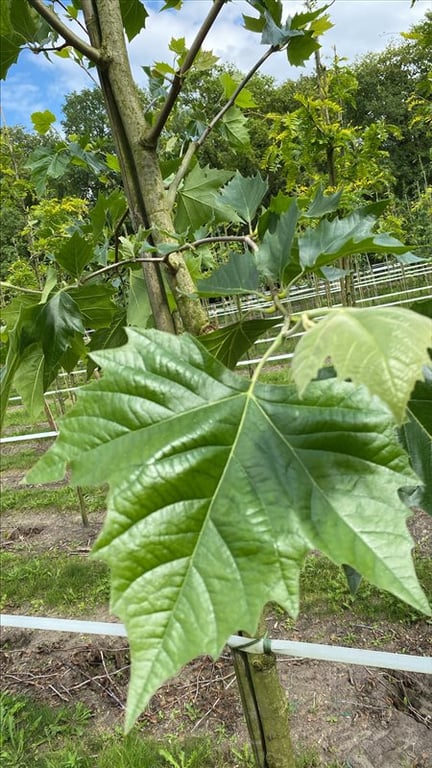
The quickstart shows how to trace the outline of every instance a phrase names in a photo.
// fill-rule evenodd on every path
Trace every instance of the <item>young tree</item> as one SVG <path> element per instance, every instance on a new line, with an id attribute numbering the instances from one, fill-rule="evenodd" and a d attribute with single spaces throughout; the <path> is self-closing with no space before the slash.
<path id="1" fill-rule="evenodd" d="M 104 375 L 84 390 L 75 409 L 65 418 L 59 439 L 31 474 L 32 481 L 53 480 L 71 466 L 74 483 L 110 482 L 107 519 L 95 549 L 112 567 L 112 608 L 127 624 L 133 662 L 126 725 L 131 726 L 156 688 L 197 653 L 219 654 L 228 636 L 238 630 L 254 634 L 264 605 L 272 599 L 295 616 L 299 600 L 299 573 L 308 550 L 315 548 L 427 613 L 430 609 L 416 578 L 410 554 L 412 543 L 405 524 L 407 510 L 397 496 L 401 486 L 421 486 L 396 438 L 395 426 L 412 413 L 410 441 L 417 425 L 424 425 L 422 405 L 414 410 L 409 398 L 417 380 L 422 380 L 432 338 L 432 321 L 426 315 L 396 308 L 328 311 L 319 323 L 313 312 L 293 318 L 283 300 L 294 283 L 309 273 L 321 274 L 340 257 L 370 251 L 406 254 L 407 246 L 374 230 L 381 204 L 360 208 L 344 218 L 337 217 L 340 193 L 325 196 L 320 190 L 310 203 L 277 197 L 262 210 L 269 185 L 259 174 L 249 177 L 199 166 L 195 155 L 216 125 L 239 142 L 247 129 L 238 99 L 252 74 L 267 57 L 285 50 L 291 63 L 300 64 L 319 47 L 317 37 L 329 24 L 319 9 L 283 19 L 280 0 L 249 0 L 255 15 L 243 18 L 247 27 L 260 34 L 267 51 L 165 176 L 157 146 L 190 72 L 213 66 L 214 59 L 203 51 L 204 39 L 224 8 L 225 0 L 214 0 L 189 50 L 181 39 L 170 42 L 176 61 L 151 71 L 150 92 L 155 101 L 151 112 L 144 112 L 131 73 L 123 31 L 130 39 L 145 27 L 146 11 L 142 0 L 73 0 L 64 17 L 54 12 L 64 5 L 34 0 L 6 0 L 6 43 L 2 76 L 26 40 L 33 49 L 59 48 L 92 63 L 99 75 L 135 234 L 127 239 L 117 234 L 124 213 L 115 198 L 99 198 L 86 226 L 62 246 L 55 258 L 72 280 L 67 285 L 47 284 L 35 304 L 21 308 L 10 335 L 8 359 L 3 379 L 5 394 L 26 355 L 37 354 L 45 384 L 72 349 L 85 327 L 99 317 L 85 290 L 100 292 L 99 278 L 120 267 L 118 261 L 91 269 L 98 238 L 109 220 L 122 264 L 144 264 L 145 287 L 157 329 L 129 328 L 127 344 L 91 355 Z M 261 294 L 263 285 L 270 286 L 274 306 L 282 315 L 282 327 L 250 380 L 230 371 L 248 346 L 278 320 L 242 320 L 213 332 L 200 297 Z M 263 704 L 259 715 L 274 720 L 269 737 L 256 752 L 258 762 L 271 768 L 293 766 L 286 734 L 286 706 L 280 697 L 273 712 Z M 297 346 L 289 382 L 283 387 L 264 385 L 258 380 L 267 358 L 303 326 L 308 331 Z M 221 267 L 206 279 L 194 283 L 183 254 L 211 246 L 232 248 Z M 255 698 L 274 669 L 272 662 L 256 669 Z M 330 355 L 337 373 L 335 378 L 316 377 Z M 80 10 L 89 42 L 72 31 Z M 175 336 L 172 301 L 187 333 Z M 181 0 L 167 0 L 162 12 L 181 11 Z M 423 448 L 415 467 L 423 474 Z M 138 285 L 135 273 L 131 281 L 131 300 Z"/>

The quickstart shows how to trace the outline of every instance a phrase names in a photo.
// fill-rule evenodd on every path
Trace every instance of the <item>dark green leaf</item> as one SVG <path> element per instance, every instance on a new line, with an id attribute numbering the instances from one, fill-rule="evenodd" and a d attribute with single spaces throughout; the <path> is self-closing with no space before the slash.
<path id="1" fill-rule="evenodd" d="M 343 219 L 336 218 L 331 221 L 321 220 L 315 229 L 308 229 L 299 239 L 300 264 L 306 269 L 310 269 L 328 264 L 344 256 L 359 253 L 403 253 L 410 250 L 396 239 L 386 234 L 374 234 L 373 229 L 377 218 L 360 209 Z"/>
<path id="2" fill-rule="evenodd" d="M 128 329 L 129 343 L 119 349 L 93 355 L 104 376 L 80 392 L 78 404 L 62 421 L 60 438 L 27 477 L 30 482 L 48 482 L 63 476 L 66 464 L 71 465 L 73 482 L 81 484 L 109 483 L 108 514 L 95 551 L 109 563 L 112 576 L 111 609 L 126 623 L 132 656 L 132 675 L 128 699 L 127 728 L 131 726 L 161 683 L 197 654 L 219 655 L 230 634 L 239 630 L 254 633 L 264 605 L 271 599 L 295 616 L 299 601 L 299 573 L 308 550 L 316 547 L 338 564 L 348 564 L 377 586 L 390 591 L 420 611 L 431 612 L 418 583 L 411 558 L 412 540 L 406 528 L 407 509 L 398 499 L 397 488 L 413 479 L 406 456 L 398 443 L 386 407 L 352 385 L 331 380 L 312 385 L 304 400 L 298 397 L 293 387 L 264 385 L 233 374 L 212 357 L 191 337 Z"/>
<path id="3" fill-rule="evenodd" d="M 110 349 L 122 346 L 127 342 L 127 338 L 125 328 L 127 324 L 126 311 L 119 309 L 116 313 L 109 327 L 102 328 L 98 330 L 92 335 L 88 349 L 91 352 L 98 350 Z M 96 365 L 90 357 L 87 364 L 87 375 L 90 376 L 96 367 Z"/>
<path id="4" fill-rule="evenodd" d="M 259 285 L 259 275 L 253 258 L 249 252 L 240 253 L 236 252 L 232 252 L 228 261 L 211 274 L 211 276 L 197 281 L 197 292 L 202 297 L 211 297 L 239 295 L 247 295 L 258 291 Z"/>
<path id="5" fill-rule="evenodd" d="M 287 211 L 277 218 L 275 225 L 265 233 L 261 244 L 256 255 L 257 266 L 260 273 L 280 286 L 287 285 L 302 272 L 299 262 L 297 244 L 295 236 L 299 212 L 296 200 L 294 199 Z"/>
<path id="6" fill-rule="evenodd" d="M 45 360 L 44 383 L 45 388 L 49 385 L 57 373 L 62 356 L 71 345 L 76 333 L 84 334 L 84 327 L 78 306 L 71 296 L 65 291 L 59 291 L 40 308 L 36 322 L 38 337 L 42 343 Z"/>
<path id="7" fill-rule="evenodd" d="M 287 55 L 289 63 L 293 66 L 303 66 L 313 53 L 318 50 L 321 46 L 311 32 L 306 32 L 300 37 L 291 37 L 288 43 L 287 50 Z"/>
<path id="8" fill-rule="evenodd" d="M 75 278 L 79 278 L 85 266 L 91 262 L 94 258 L 93 246 L 88 242 L 76 231 L 69 239 L 65 240 L 59 251 L 56 254 L 56 260 L 61 267 L 70 275 Z"/>
<path id="9" fill-rule="evenodd" d="M 228 326 L 225 326 L 210 333 L 200 336 L 199 340 L 207 350 L 211 354 L 223 363 L 227 368 L 234 369 L 237 363 L 245 354 L 258 338 L 277 324 L 281 322 L 280 317 L 274 317 L 265 319 L 243 320 Z"/>
<path id="10" fill-rule="evenodd" d="M 268 182 L 263 180 L 259 172 L 254 177 L 243 177 L 237 170 L 235 175 L 221 191 L 221 195 L 222 201 L 232 207 L 240 217 L 252 227 L 252 221 L 264 197 L 268 190 Z"/>
<path id="11" fill-rule="evenodd" d="M 408 420 L 400 429 L 400 435 L 401 441 L 408 453 L 414 470 L 424 485 L 408 489 L 403 489 L 402 496 L 410 506 L 417 506 L 432 515 L 432 369 L 426 368 L 426 380 L 422 382 L 417 382 L 407 407 Z"/>
<path id="12" fill-rule="evenodd" d="M 362 577 L 355 569 L 348 565 L 343 564 L 342 566 L 349 588 L 351 595 L 355 596 L 358 590 L 362 580 Z"/>
<path id="13" fill-rule="evenodd" d="M 148 14 L 141 0 L 120 0 L 120 6 L 124 28 L 129 41 L 136 37 L 145 26 L 146 21 Z"/>
<path id="14" fill-rule="evenodd" d="M 342 194 L 342 190 L 336 192 L 336 193 L 328 195 L 323 194 L 322 186 L 320 186 L 307 211 L 303 215 L 309 218 L 320 217 L 326 214 L 335 212 L 339 206 L 340 199 Z"/>
<path id="15" fill-rule="evenodd" d="M 109 326 L 116 312 L 116 306 L 113 300 L 115 290 L 111 284 L 95 284 L 91 283 L 75 288 L 68 289 L 68 293 L 76 303 L 80 311 L 85 328 L 91 330 L 100 329 Z"/>

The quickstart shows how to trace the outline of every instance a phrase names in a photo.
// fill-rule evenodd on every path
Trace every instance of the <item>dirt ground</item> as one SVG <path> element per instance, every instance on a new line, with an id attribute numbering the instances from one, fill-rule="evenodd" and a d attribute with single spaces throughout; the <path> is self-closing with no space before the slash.
<path id="1" fill-rule="evenodd" d="M 339 759 L 347 768 L 432 768 L 432 676 L 282 657 L 279 661 L 280 676 L 289 698 L 293 738 L 298 748 L 315 747 L 326 764 Z M 53 704 L 83 702 L 92 712 L 96 727 L 111 727 L 122 724 L 129 676 L 129 656 L 126 639 L 3 628 L 1 639 L 1 687 L 15 693 L 24 693 Z M 211 733 L 227 739 L 235 736 L 239 742 L 247 742 L 247 736 L 229 649 L 216 661 L 202 657 L 189 664 L 176 678 L 159 690 L 139 722 L 144 734 L 157 737 L 169 733 L 191 736 Z M 370 625 L 364 624 L 348 609 L 336 616 L 313 618 L 303 615 L 294 623 L 278 611 L 271 612 L 268 619 L 269 637 L 343 645 L 418 655 L 432 655 L 432 623 L 424 619 L 408 624 L 375 621 Z M 90 528 L 82 528 L 79 514 L 34 513 L 3 510 L 3 550 L 35 552 L 60 550 L 85 557 L 101 525 L 103 514 L 92 514 Z M 432 518 L 418 511 L 410 524 L 419 549 L 426 554 L 432 553 Z M 23 473 L 3 472 L 3 488 L 18 487 Z M 104 611 L 85 617 L 91 620 L 115 620 Z"/>

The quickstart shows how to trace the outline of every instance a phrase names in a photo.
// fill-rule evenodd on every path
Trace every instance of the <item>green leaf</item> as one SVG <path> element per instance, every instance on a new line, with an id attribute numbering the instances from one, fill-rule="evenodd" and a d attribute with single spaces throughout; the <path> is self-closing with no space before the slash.
<path id="1" fill-rule="evenodd" d="M 16 372 L 14 381 L 15 387 L 32 419 L 36 419 L 44 409 L 44 355 L 41 343 L 37 342 L 26 348 L 20 358 L 19 365 Z"/>
<path id="2" fill-rule="evenodd" d="M 329 356 L 340 379 L 349 379 L 358 384 L 363 384 L 389 407 L 398 423 L 403 422 L 407 404 L 416 381 L 423 378 L 422 369 L 429 361 L 428 348 L 432 346 L 432 320 L 400 307 L 388 307 L 359 309 L 346 307 L 333 310 L 302 337 L 296 348 L 292 364 L 293 376 L 300 393 L 304 393 L 307 386 Z"/>
<path id="3" fill-rule="evenodd" d="M 268 190 L 268 182 L 263 180 L 259 172 L 254 177 L 243 177 L 238 170 L 235 175 L 221 191 L 221 197 L 223 202 L 233 208 L 242 219 L 249 224 L 250 230 L 252 227 L 252 223 L 259 206 Z"/>
<path id="4" fill-rule="evenodd" d="M 271 599 L 295 616 L 299 601 L 299 574 L 307 551 L 316 547 L 338 564 L 348 564 L 377 586 L 388 590 L 424 613 L 430 610 L 416 577 L 411 558 L 412 540 L 406 528 L 407 508 L 398 500 L 397 489 L 413 477 L 405 455 L 395 437 L 392 422 L 383 404 L 352 385 L 331 380 L 312 385 L 303 401 L 299 399 L 293 387 L 256 384 L 228 371 L 191 337 L 128 329 L 129 344 L 114 351 L 95 354 L 95 361 L 103 367 L 103 376 L 80 392 L 78 404 L 62 421 L 60 437 L 27 478 L 29 482 L 45 482 L 61 477 L 69 464 L 75 484 L 109 483 L 108 515 L 95 552 L 110 565 L 112 576 L 111 610 L 126 623 L 132 656 L 132 674 L 128 697 L 127 728 L 131 726 L 159 685 L 198 654 L 219 655 L 229 635 L 240 630 L 255 632 L 264 605 Z"/>
<path id="5" fill-rule="evenodd" d="M 127 342 L 125 327 L 127 323 L 126 313 L 123 309 L 119 309 L 115 314 L 111 323 L 108 327 L 101 328 L 92 334 L 88 350 L 91 352 L 98 350 L 110 349 L 122 346 Z M 87 364 L 87 375 L 89 378 L 97 365 L 89 358 Z"/>
<path id="6" fill-rule="evenodd" d="M 343 219 L 336 218 L 332 221 L 321 220 L 315 229 L 309 228 L 299 239 L 300 264 L 306 269 L 312 269 L 317 266 L 324 266 L 341 257 L 357 253 L 402 253 L 407 252 L 409 248 L 396 239 L 386 234 L 377 234 L 372 231 L 376 221 L 376 216 L 369 213 L 367 209 L 359 209 Z"/>
<path id="7" fill-rule="evenodd" d="M 426 380 L 422 382 L 418 381 L 411 396 L 407 409 L 408 421 L 402 425 L 399 434 L 403 445 L 409 454 L 412 466 L 424 485 L 409 489 L 403 489 L 403 499 L 411 506 L 417 506 L 432 515 L 432 369 L 426 368 Z"/>
<path id="8" fill-rule="evenodd" d="M 99 238 L 106 226 L 110 234 L 114 233 L 118 224 L 126 212 L 128 207 L 123 190 L 114 190 L 109 196 L 99 192 L 96 203 L 90 211 L 90 217 L 93 237 L 96 242 Z"/>
<path id="9" fill-rule="evenodd" d="M 254 343 L 259 338 L 265 333 L 277 324 L 281 322 L 280 317 L 272 317 L 263 319 L 243 320 L 200 336 L 199 340 L 210 354 L 215 357 L 228 368 L 234 369 L 237 363 Z"/>
<path id="10" fill-rule="evenodd" d="M 332 213 L 338 209 L 340 200 L 342 193 L 342 189 L 333 194 L 325 195 L 323 192 L 322 186 L 320 186 L 307 211 L 302 214 L 306 217 L 311 218 L 320 217 L 328 213 Z"/>
<path id="11" fill-rule="evenodd" d="M 40 309 L 35 323 L 39 339 L 41 340 L 45 359 L 44 384 L 45 388 L 49 385 L 57 373 L 62 356 L 71 345 L 76 333 L 83 334 L 84 330 L 80 311 L 76 303 L 66 291 L 60 291 L 45 303 Z"/>
<path id="12" fill-rule="evenodd" d="M 29 42 L 33 41 L 38 30 L 38 24 L 39 16 L 37 12 L 33 10 L 26 0 L 9 0 L 6 3 L 2 2 L 2 14 L 4 11 L 5 5 L 9 5 L 9 14 L 10 24 L 18 34 L 22 36 L 24 42 Z"/>
<path id="13" fill-rule="evenodd" d="M 306 32 L 300 37 L 290 37 L 287 48 L 287 56 L 289 63 L 293 66 L 303 66 L 305 62 L 309 59 L 314 52 L 318 50 L 321 46 L 315 38 L 312 32 Z"/>
<path id="14" fill-rule="evenodd" d="M 244 253 L 232 252 L 228 261 L 216 270 L 209 277 L 197 281 L 197 292 L 202 297 L 211 297 L 241 295 L 247 295 L 258 291 L 259 287 L 259 275 L 254 261 L 250 253 L 246 252 Z"/>
<path id="15" fill-rule="evenodd" d="M 133 40 L 145 26 L 146 21 L 148 14 L 141 0 L 120 0 L 120 7 L 124 28 L 129 41 Z"/>
<path id="16" fill-rule="evenodd" d="M 234 79 L 230 73 L 225 71 L 219 76 L 219 80 L 224 90 L 224 95 L 227 100 L 233 95 L 239 84 L 239 80 Z M 257 107 L 257 104 L 251 92 L 245 88 L 243 88 L 235 99 L 235 105 L 240 108 L 244 109 L 248 109 Z"/>
<path id="17" fill-rule="evenodd" d="M 88 243 L 76 230 L 72 236 L 65 240 L 60 249 L 56 254 L 56 260 L 61 267 L 70 275 L 75 278 L 79 278 L 85 266 L 91 262 L 94 258 L 94 252 L 92 244 Z"/>
<path id="18" fill-rule="evenodd" d="M 195 231 L 202 225 L 211 222 L 239 222 L 239 218 L 231 208 L 220 201 L 218 193 L 221 186 L 232 176 L 232 172 L 211 169 L 207 166 L 203 169 L 197 164 L 187 176 L 183 185 L 178 194 L 177 201 L 177 208 L 175 220 L 176 230 L 180 232 Z"/>
<path id="19" fill-rule="evenodd" d="M 109 284 L 97 284 L 91 283 L 77 287 L 68 289 L 67 292 L 74 301 L 79 309 L 85 328 L 92 330 L 99 329 L 109 326 L 117 310 L 116 305 L 113 300 L 113 296 L 115 292 L 115 288 Z"/>
<path id="20" fill-rule="evenodd" d="M 130 270 L 129 291 L 129 297 L 127 311 L 127 325 L 143 328 L 152 327 L 152 322 L 153 316 L 148 294 L 146 282 L 144 275 L 141 270 Z"/>
<path id="21" fill-rule="evenodd" d="M 31 114 L 31 118 L 34 128 L 40 135 L 44 135 L 48 132 L 52 125 L 56 121 L 56 117 L 50 110 L 46 110 L 42 112 L 35 112 Z"/>
<path id="22" fill-rule="evenodd" d="M 296 200 L 294 198 L 289 209 L 276 219 L 276 224 L 265 232 L 262 242 L 256 255 L 257 267 L 261 274 L 280 285 L 286 285 L 302 272 L 299 262 L 297 244 L 295 236 L 299 212 Z"/>
<path id="23" fill-rule="evenodd" d="M 47 270 L 44 287 L 41 296 L 41 303 L 45 303 L 47 300 L 50 294 L 56 286 L 58 278 L 57 271 L 54 265 L 50 265 Z"/>
<path id="24" fill-rule="evenodd" d="M 219 128 L 222 134 L 227 140 L 232 148 L 243 149 L 250 144 L 250 139 L 247 127 L 247 119 L 238 107 L 233 106 L 225 113 L 219 124 Z"/>
<path id="25" fill-rule="evenodd" d="M 361 583 L 362 579 L 361 575 L 354 569 L 351 566 L 343 564 L 342 567 L 347 581 L 351 596 L 355 596 L 358 590 Z"/>
<path id="26" fill-rule="evenodd" d="M 27 166 L 31 171 L 32 180 L 35 186 L 38 195 L 43 197 L 48 178 L 60 178 L 70 164 L 70 157 L 64 144 L 61 144 L 56 150 L 41 147 L 35 150 L 31 155 Z"/>
<path id="27" fill-rule="evenodd" d="M 5 79 L 10 66 L 16 62 L 20 51 L 26 43 L 34 41 L 37 34 L 39 17 L 37 13 L 31 8 L 26 0 L 1 0 L 0 11 L 0 79 Z"/>
<path id="28" fill-rule="evenodd" d="M 265 24 L 262 32 L 261 43 L 279 47 L 286 45 L 292 38 L 298 36 L 303 37 L 303 32 L 295 29 L 291 29 L 291 21 L 290 17 L 285 24 L 276 23 L 274 19 L 270 13 L 266 11 L 264 15 L 265 19 Z"/>

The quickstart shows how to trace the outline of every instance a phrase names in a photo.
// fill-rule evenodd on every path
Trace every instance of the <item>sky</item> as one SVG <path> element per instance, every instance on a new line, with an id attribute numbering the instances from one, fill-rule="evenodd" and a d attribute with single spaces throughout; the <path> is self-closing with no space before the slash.
<path id="1" fill-rule="evenodd" d="M 422 19 L 426 11 L 432 9 L 432 0 L 418 0 L 411 9 L 411 0 L 335 0 L 329 11 L 334 27 L 321 38 L 321 55 L 324 63 L 332 58 L 335 48 L 339 57 L 345 57 L 350 63 L 367 53 L 381 51 L 392 42 L 399 43 L 402 39 L 399 34 Z M 1 122 L 9 126 L 18 125 L 31 128 L 30 113 L 48 109 L 61 119 L 61 107 L 67 93 L 92 87 L 93 83 L 86 72 L 69 60 L 53 57 L 54 65 L 43 56 L 24 51 L 16 64 L 10 68 L 6 82 L 2 83 L 1 96 L 2 111 Z M 185 37 L 187 46 L 191 43 L 211 4 L 211 0 L 184 0 L 182 11 L 160 11 L 162 0 L 147 0 L 145 6 L 149 13 L 145 30 L 130 44 L 130 55 L 134 76 L 139 85 L 145 87 L 146 81 L 142 68 L 156 60 L 172 63 L 172 55 L 168 49 L 170 38 Z M 241 14 L 255 15 L 252 8 L 243 0 L 234 0 L 224 7 L 206 41 L 205 48 L 220 57 L 220 61 L 234 64 L 245 73 L 266 50 L 260 43 L 260 36 L 243 30 Z M 298 77 L 309 69 L 289 67 L 285 53 L 278 53 L 271 57 L 261 71 L 274 77 L 279 82 Z M 304 8 L 301 0 L 284 0 L 284 18 Z"/>

